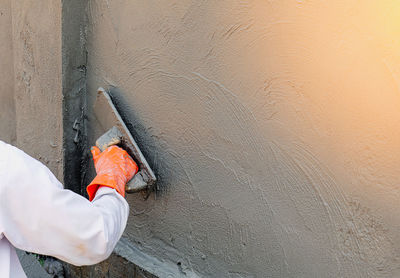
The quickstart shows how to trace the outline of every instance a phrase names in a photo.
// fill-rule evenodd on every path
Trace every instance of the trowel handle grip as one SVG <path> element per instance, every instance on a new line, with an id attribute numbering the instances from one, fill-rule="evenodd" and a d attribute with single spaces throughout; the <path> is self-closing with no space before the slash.
<path id="1" fill-rule="evenodd" d="M 109 147 L 115 145 L 120 144 L 123 136 L 120 130 L 115 126 L 114 126 L 96 140 L 96 145 L 102 152 Z"/>

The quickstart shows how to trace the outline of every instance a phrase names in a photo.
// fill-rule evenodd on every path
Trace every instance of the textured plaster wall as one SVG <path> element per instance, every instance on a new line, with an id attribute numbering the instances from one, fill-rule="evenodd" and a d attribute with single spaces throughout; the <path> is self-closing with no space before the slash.
<path id="1" fill-rule="evenodd" d="M 12 42 L 14 65 L 14 90 L 16 138 L 16 145 L 23 150 L 41 161 L 51 169 L 60 180 L 63 176 L 62 169 L 63 164 L 62 155 L 62 101 L 61 82 L 62 71 L 61 64 L 62 60 L 61 43 L 61 1 L 38 1 L 22 0 L 11 2 L 12 18 Z"/>
<path id="2" fill-rule="evenodd" d="M 124 116 L 159 178 L 159 191 L 147 201 L 136 195 L 130 195 L 131 215 L 126 232 L 116 252 L 163 277 L 170 276 L 259 277 L 400 277 L 400 189 L 399 185 L 400 151 L 400 7 L 396 1 L 223 1 L 90 1 L 88 6 L 88 127 L 91 144 L 100 130 L 90 111 L 97 86 L 116 87 L 112 91 Z M 62 87 L 66 96 L 77 97 L 84 87 L 81 75 L 77 74 L 69 96 L 69 86 L 61 62 L 70 59 L 73 71 L 85 70 L 83 50 L 86 29 L 74 28 L 74 21 L 62 32 L 62 6 L 60 1 L 5 1 L 0 2 L 0 138 L 15 144 L 46 164 L 62 180 L 63 128 Z M 71 52 L 61 47 L 68 40 L 70 31 L 78 48 Z M 141 252 L 153 257 L 139 257 Z M 65 16 L 73 15 L 66 9 Z"/>
<path id="3" fill-rule="evenodd" d="M 62 177 L 62 105 L 61 82 L 61 3 L 57 1 L 41 1 L 37 3 L 33 1 L 15 1 L 1 0 L 0 6 L 0 139 L 16 145 L 43 162 L 60 178 Z"/>
<path id="4" fill-rule="evenodd" d="M 1 74 L 0 91 L 0 139 L 9 143 L 15 142 L 16 138 L 15 129 L 15 116 L 14 93 L 14 78 L 13 61 L 12 38 L 11 2 L 12 1 L 4 0 L 0 2 L 0 70 Z"/>
<path id="5" fill-rule="evenodd" d="M 89 110 L 98 86 L 119 87 L 112 92 L 159 178 L 159 192 L 145 201 L 135 194 L 127 197 L 131 207 L 130 219 L 124 236 L 139 249 L 164 261 L 173 261 L 182 276 L 243 277 L 400 277 L 400 53 L 400 7 L 397 1 L 165 1 L 104 1 L 90 0 L 88 10 L 88 78 Z M 95 129 L 96 124 L 91 117 L 89 124 Z"/>
<path id="6" fill-rule="evenodd" d="M 44 163 L 60 178 L 62 178 L 62 105 L 61 82 L 61 3 L 57 1 L 41 1 L 37 3 L 33 1 L 15 1 L 1 0 L 0 6 L 0 139 L 18 146 Z"/>

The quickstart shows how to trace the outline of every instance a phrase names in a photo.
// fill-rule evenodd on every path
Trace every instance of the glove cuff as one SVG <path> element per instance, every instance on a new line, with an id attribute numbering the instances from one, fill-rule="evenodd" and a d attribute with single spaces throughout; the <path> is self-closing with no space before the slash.
<path id="1" fill-rule="evenodd" d="M 118 185 L 117 179 L 115 177 L 111 177 L 108 175 L 97 175 L 93 180 L 87 187 L 86 189 L 89 196 L 89 201 L 92 201 L 94 198 L 98 189 L 103 186 L 108 187 L 115 189 L 118 193 L 124 197 L 125 197 L 125 193 L 123 189 L 121 193 L 121 191 Z"/>

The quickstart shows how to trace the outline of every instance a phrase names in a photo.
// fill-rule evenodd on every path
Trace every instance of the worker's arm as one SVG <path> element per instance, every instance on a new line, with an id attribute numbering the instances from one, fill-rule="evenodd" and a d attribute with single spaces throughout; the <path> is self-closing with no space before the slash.
<path id="1" fill-rule="evenodd" d="M 85 265 L 97 263 L 107 258 L 111 253 L 124 230 L 126 225 L 129 209 L 128 205 L 124 198 L 113 189 L 100 186 L 92 203 L 83 197 L 68 190 L 63 189 L 62 185 L 46 167 L 23 152 L 0 141 L 0 202 L 0 227 L 4 227 L 4 234 L 11 243 L 17 248 L 31 252 L 53 256 L 75 265 Z"/>

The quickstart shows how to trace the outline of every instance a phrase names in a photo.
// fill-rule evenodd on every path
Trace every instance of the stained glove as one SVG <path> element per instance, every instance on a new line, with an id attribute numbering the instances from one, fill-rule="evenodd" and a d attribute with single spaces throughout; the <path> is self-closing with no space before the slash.
<path id="1" fill-rule="evenodd" d="M 92 154 L 97 175 L 91 183 L 87 187 L 87 192 L 89 196 L 89 200 L 92 201 L 99 187 L 104 186 L 116 189 L 118 193 L 125 197 L 125 185 L 138 171 L 138 166 L 128 154 L 125 150 L 116 146 L 111 146 L 102 152 L 96 147 L 92 147 L 91 152 Z"/>

